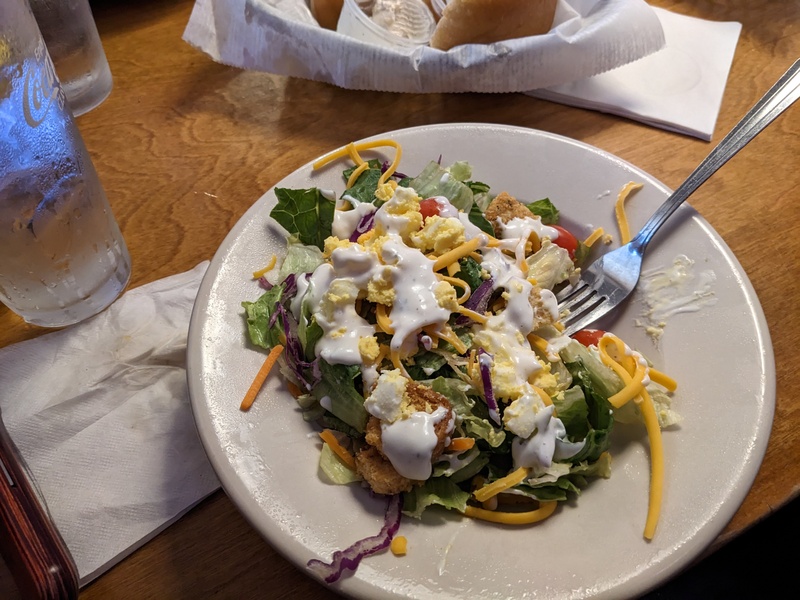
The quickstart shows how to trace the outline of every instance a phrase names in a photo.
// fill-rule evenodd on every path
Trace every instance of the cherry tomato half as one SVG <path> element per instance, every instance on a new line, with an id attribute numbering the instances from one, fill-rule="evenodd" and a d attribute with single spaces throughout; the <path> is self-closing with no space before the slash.
<path id="1" fill-rule="evenodd" d="M 431 216 L 438 216 L 440 212 L 439 206 L 437 200 L 434 198 L 428 198 L 420 201 L 420 212 L 425 220 L 426 219 Z"/>
<path id="2" fill-rule="evenodd" d="M 556 225 L 550 225 L 559 232 L 559 237 L 552 241 L 555 244 L 568 251 L 570 258 L 574 259 L 576 251 L 578 247 L 578 240 L 572 233 L 560 226 Z"/>
<path id="3" fill-rule="evenodd" d="M 606 332 L 602 330 L 588 329 L 584 329 L 574 333 L 571 337 L 586 347 L 592 346 L 596 346 Z"/>

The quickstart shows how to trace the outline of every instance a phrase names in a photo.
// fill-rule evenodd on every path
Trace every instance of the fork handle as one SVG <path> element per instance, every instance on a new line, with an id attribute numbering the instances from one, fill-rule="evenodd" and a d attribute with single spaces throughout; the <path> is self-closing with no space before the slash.
<path id="1" fill-rule="evenodd" d="M 37 496 L 32 484 L 24 470 L 22 459 L 0 418 L 0 552 L 11 572 L 23 598 L 33 600 L 73 600 L 78 597 L 79 585 L 77 569 L 68 549 Z"/>
<path id="2" fill-rule="evenodd" d="M 672 214 L 695 190 L 796 100 L 800 97 L 800 60 L 797 60 L 787 71 L 735 126 L 687 178 L 655 212 L 629 244 L 641 254 L 656 232 Z"/>

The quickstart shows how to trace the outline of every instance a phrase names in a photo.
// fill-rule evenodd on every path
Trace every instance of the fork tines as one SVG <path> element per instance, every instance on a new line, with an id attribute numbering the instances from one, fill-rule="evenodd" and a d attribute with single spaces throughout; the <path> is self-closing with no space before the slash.
<path id="1" fill-rule="evenodd" d="M 606 299 L 590 284 L 582 279 L 573 285 L 561 290 L 556 296 L 559 303 L 558 307 L 561 318 L 561 322 L 565 327 L 564 335 L 570 335 L 581 329 L 595 320 L 594 311 L 603 304 Z"/>

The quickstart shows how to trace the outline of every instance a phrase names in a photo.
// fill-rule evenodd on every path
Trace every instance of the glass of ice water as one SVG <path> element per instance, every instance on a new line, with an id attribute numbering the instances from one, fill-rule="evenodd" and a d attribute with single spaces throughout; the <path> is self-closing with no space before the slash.
<path id="1" fill-rule="evenodd" d="M 74 116 L 79 116 L 96 107 L 108 97 L 112 88 L 112 77 L 103 46 L 90 7 L 89 0 L 29 0 L 57 74 Z"/>
<path id="2" fill-rule="evenodd" d="M 26 0 L 1 0 L 0 5 L 0 301 L 29 323 L 49 327 L 65 326 L 81 321 L 101 311 L 116 299 L 128 283 L 131 267 L 129 253 L 91 160 L 76 125 L 36 22 Z"/>

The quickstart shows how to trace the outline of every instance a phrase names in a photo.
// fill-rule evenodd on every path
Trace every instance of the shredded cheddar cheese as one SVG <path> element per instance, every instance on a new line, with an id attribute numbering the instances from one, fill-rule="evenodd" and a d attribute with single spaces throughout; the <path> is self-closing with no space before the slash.
<path id="1" fill-rule="evenodd" d="M 463 354 L 467 352 L 467 348 L 464 343 L 458 337 L 452 329 L 448 326 L 444 326 L 440 330 L 434 331 L 429 331 L 429 335 L 435 336 L 450 343 L 456 350 L 459 354 Z"/>
<path id="2" fill-rule="evenodd" d="M 462 304 L 468 300 L 471 294 L 471 290 L 469 285 L 463 280 L 455 277 L 447 276 L 437 273 L 438 278 L 451 284 L 452 286 L 461 288 L 464 292 L 461 296 L 457 298 L 457 303 Z"/>
<path id="3" fill-rule="evenodd" d="M 528 334 L 527 338 L 531 346 L 540 351 L 541 353 L 546 355 L 548 351 L 548 344 L 546 340 L 539 336 L 532 333 Z"/>
<path id="4" fill-rule="evenodd" d="M 583 242 L 585 246 L 590 247 L 599 239 L 604 235 L 604 231 L 602 227 L 597 227 Z"/>
<path id="5" fill-rule="evenodd" d="M 622 244 L 628 243 L 631 239 L 630 230 L 624 206 L 625 201 L 631 193 L 643 187 L 641 183 L 628 182 L 619 193 L 615 206 L 615 212 L 618 224 Z"/>
<path id="6" fill-rule="evenodd" d="M 651 367 L 649 370 L 649 376 L 652 381 L 661 385 L 669 391 L 672 392 L 677 389 L 677 383 L 674 379 L 663 373 Z"/>
<path id="7" fill-rule="evenodd" d="M 353 171 L 348 179 L 346 186 L 347 190 L 348 189 L 352 188 L 355 183 L 360 175 L 369 168 L 369 164 L 365 162 L 360 165 Z"/>
<path id="8" fill-rule="evenodd" d="M 650 446 L 651 466 L 650 489 L 649 493 L 648 512 L 644 532 L 644 538 L 653 539 L 660 514 L 663 492 L 664 468 L 663 443 L 660 428 L 652 399 L 645 389 L 642 394 L 643 400 L 639 405 L 643 415 Z"/>
<path id="9" fill-rule="evenodd" d="M 516 525 L 530 524 L 542 521 L 552 515 L 555 510 L 557 505 L 557 501 L 549 501 L 545 502 L 541 502 L 539 508 L 533 511 L 523 512 L 507 512 L 487 510 L 471 506 L 467 506 L 463 514 L 468 517 L 479 519 L 501 524 Z"/>
<path id="10" fill-rule="evenodd" d="M 534 390 L 539 396 L 545 405 L 548 406 L 552 405 L 553 403 L 552 399 L 544 390 L 537 386 L 532 386 Z"/>
<path id="11" fill-rule="evenodd" d="M 652 380 L 664 385 L 667 389 L 674 390 L 677 386 L 673 379 L 660 372 L 646 367 L 635 361 L 635 370 L 632 374 L 608 353 L 607 349 L 610 345 L 620 354 L 619 346 L 625 346 L 620 339 L 613 336 L 604 336 L 598 345 L 602 362 L 613 369 L 626 385 L 621 391 L 609 398 L 609 402 L 617 408 L 634 398 L 643 416 L 650 448 L 651 471 L 647 518 L 643 535 L 647 539 L 653 539 L 660 514 L 663 492 L 664 466 L 663 445 L 660 426 L 653 401 L 642 382 L 645 376 L 649 375 Z M 632 358 L 622 354 L 621 358 Z"/>
<path id="12" fill-rule="evenodd" d="M 273 255 L 269 263 L 263 268 L 254 272 L 253 273 L 253 279 L 259 279 L 274 268 L 276 264 L 277 260 L 277 255 Z"/>
<path id="13" fill-rule="evenodd" d="M 438 271 L 466 256 L 480 247 L 482 242 L 480 235 L 450 250 L 442 255 L 434 262 L 433 269 L 434 272 Z"/>
<path id="14" fill-rule="evenodd" d="M 475 438 L 464 437 L 466 438 L 456 438 L 452 439 L 449 445 L 445 449 L 446 452 L 462 452 L 471 449 L 475 444 Z"/>
<path id="15" fill-rule="evenodd" d="M 345 156 L 350 156 L 359 167 L 364 161 L 357 152 L 380 147 L 392 147 L 396 150 L 394 158 L 387 170 L 379 177 L 379 185 L 384 183 L 394 174 L 401 159 L 402 153 L 402 149 L 399 143 L 393 140 L 387 139 L 380 139 L 375 141 L 363 142 L 357 144 L 351 143 L 328 154 L 315 161 L 311 166 L 315 170 Z"/>
<path id="16" fill-rule="evenodd" d="M 402 556 L 406 555 L 407 551 L 407 537 L 400 535 L 394 537 L 390 543 L 390 549 L 392 553 L 396 556 Z"/>
<path id="17" fill-rule="evenodd" d="M 522 482 L 528 475 L 528 469 L 520 467 L 505 477 L 498 479 L 474 492 L 473 495 L 478 502 L 483 502 L 496 495 Z"/>
<path id="18" fill-rule="evenodd" d="M 389 317 L 386 311 L 386 306 L 382 304 L 376 304 L 376 322 L 381 331 L 389 335 L 394 334 L 394 329 L 391 324 Z"/>
<path id="19" fill-rule="evenodd" d="M 454 311 L 468 317 L 474 321 L 478 323 L 484 324 L 488 321 L 487 317 L 476 312 L 466 308 L 462 306 L 460 306 Z"/>

